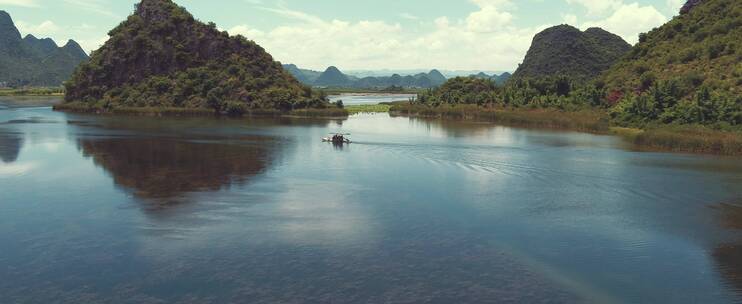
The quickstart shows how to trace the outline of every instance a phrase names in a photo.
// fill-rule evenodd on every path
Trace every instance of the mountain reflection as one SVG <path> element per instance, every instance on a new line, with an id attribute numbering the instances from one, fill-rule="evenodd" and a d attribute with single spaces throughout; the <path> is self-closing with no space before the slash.
<path id="1" fill-rule="evenodd" d="M 260 137 L 251 137 L 228 141 L 213 140 L 205 141 L 192 141 L 168 138 L 127 138 L 106 139 L 80 139 L 78 143 L 85 156 L 93 159 L 95 164 L 103 168 L 111 174 L 116 184 L 134 192 L 135 196 L 172 203 L 166 200 L 176 198 L 186 193 L 193 192 L 217 191 L 225 187 L 246 182 L 252 177 L 265 171 L 272 159 L 271 146 L 274 146 L 272 140 Z"/>
<path id="2" fill-rule="evenodd" d="M 714 249 L 712 255 L 717 265 L 718 270 L 728 284 L 737 292 L 742 294 L 742 243 L 726 243 L 718 246 Z M 742 230 L 742 205 L 736 204 L 728 204 L 724 203 L 714 207 L 720 212 L 721 218 L 721 222 L 724 227 L 734 230 Z"/>
<path id="3" fill-rule="evenodd" d="M 18 157 L 23 144 L 23 140 L 18 134 L 14 133 L 9 133 L 4 131 L 0 131 L 0 160 L 5 163 L 11 163 L 16 161 Z"/>

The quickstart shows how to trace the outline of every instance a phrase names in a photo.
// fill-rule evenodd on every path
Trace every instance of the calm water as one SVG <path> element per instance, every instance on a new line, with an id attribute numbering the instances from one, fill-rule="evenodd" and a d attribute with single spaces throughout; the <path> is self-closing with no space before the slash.
<path id="1" fill-rule="evenodd" d="M 353 303 L 734 303 L 742 300 L 742 159 L 672 154 L 631 152 L 616 138 L 575 133 L 533 131 L 488 125 L 429 121 L 378 115 L 356 116 L 344 121 L 175 119 L 85 116 L 54 112 L 34 101 L 3 99 L 0 112 L 0 303 Z M 329 132 L 349 132 L 357 143 L 342 148 L 318 141 Z"/>
<path id="2" fill-rule="evenodd" d="M 375 104 L 385 102 L 406 101 L 413 97 L 418 96 L 414 94 L 369 94 L 347 93 L 349 94 L 330 95 L 329 98 L 331 102 L 335 102 L 341 99 L 345 105 L 352 105 Z"/>

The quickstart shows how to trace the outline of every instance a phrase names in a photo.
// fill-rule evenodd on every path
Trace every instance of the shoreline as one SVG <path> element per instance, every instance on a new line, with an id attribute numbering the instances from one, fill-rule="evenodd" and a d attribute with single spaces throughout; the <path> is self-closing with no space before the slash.
<path id="1" fill-rule="evenodd" d="M 75 103 L 69 103 L 67 104 L 59 104 L 51 106 L 53 111 L 93 114 L 98 115 L 128 115 L 157 117 L 170 116 L 177 117 L 181 116 L 188 117 L 232 117 L 236 118 L 245 117 L 290 117 L 313 118 L 340 119 L 345 119 L 350 116 L 347 110 L 339 108 L 313 109 L 301 109 L 285 112 L 273 109 L 258 109 L 250 110 L 240 115 L 230 115 L 223 113 L 217 113 L 212 109 L 193 108 L 159 107 L 160 108 L 146 107 L 139 108 L 135 107 L 124 107 L 109 109 L 108 110 Z"/>
<path id="2" fill-rule="evenodd" d="M 461 105 L 443 108 L 432 108 L 423 106 L 395 103 L 389 104 L 349 105 L 344 108 L 310 109 L 303 109 L 286 112 L 270 109 L 256 109 L 236 117 L 286 117 L 303 118 L 346 119 L 352 115 L 367 113 L 387 113 L 391 116 L 479 122 L 522 128 L 581 132 L 600 135 L 609 135 L 619 137 L 639 151 L 685 153 L 732 156 L 742 156 L 742 132 L 714 130 L 705 126 L 682 125 L 667 125 L 644 128 L 629 128 L 612 125 L 607 112 L 596 109 L 587 109 L 576 111 L 567 111 L 552 109 L 532 109 L 482 108 L 475 105 Z M 54 104 L 53 111 L 96 114 L 101 115 L 130 115 L 160 117 L 165 116 L 230 116 L 223 114 L 216 114 L 213 110 L 188 108 L 118 108 L 107 110 L 74 104 Z"/>
<path id="3" fill-rule="evenodd" d="M 705 126 L 693 125 L 662 125 L 643 128 L 629 128 L 612 125 L 606 112 L 595 109 L 588 109 L 576 111 L 565 111 L 553 109 L 522 109 L 500 108 L 482 108 L 475 105 L 461 105 L 443 108 L 434 108 L 405 104 L 392 106 L 388 114 L 394 116 L 428 118 L 437 119 L 482 122 L 514 127 L 584 132 L 593 134 L 617 136 L 640 151 L 653 152 L 665 152 L 733 156 L 742 156 L 742 132 L 715 130 Z"/>

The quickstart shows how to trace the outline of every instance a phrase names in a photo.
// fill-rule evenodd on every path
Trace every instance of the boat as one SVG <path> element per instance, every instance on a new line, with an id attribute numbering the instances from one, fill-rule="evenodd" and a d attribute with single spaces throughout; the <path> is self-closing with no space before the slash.
<path id="1" fill-rule="evenodd" d="M 345 137 L 351 134 L 331 133 L 331 137 L 322 138 L 323 142 L 327 142 L 335 144 L 349 144 L 353 142 L 349 139 Z"/>

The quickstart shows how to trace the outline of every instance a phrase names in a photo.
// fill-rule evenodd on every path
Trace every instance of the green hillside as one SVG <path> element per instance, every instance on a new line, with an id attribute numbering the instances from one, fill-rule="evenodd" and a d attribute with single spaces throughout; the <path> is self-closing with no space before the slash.
<path id="1" fill-rule="evenodd" d="M 263 109 L 286 111 L 308 108 L 322 108 L 330 106 L 324 97 L 314 94 L 310 88 L 301 84 L 281 67 L 263 48 L 241 36 L 231 37 L 225 32 L 218 31 L 214 23 L 205 24 L 197 20 L 183 8 L 168 0 L 142 0 L 136 7 L 135 12 L 109 33 L 110 38 L 106 44 L 92 54 L 90 61 L 79 68 L 67 84 L 65 100 L 69 104 L 61 108 L 86 107 L 114 110 L 118 108 L 171 108 L 208 109 L 220 113 L 240 115 L 248 111 Z"/>
<path id="2" fill-rule="evenodd" d="M 567 76 L 574 79 L 589 80 L 607 69 L 623 55 L 630 50 L 631 46 L 618 36 L 598 28 L 591 28 L 583 32 L 578 29 L 568 25 L 560 25 L 546 29 L 535 36 L 523 62 L 512 76 L 516 78 L 528 78 L 550 76 Z"/>
<path id="3" fill-rule="evenodd" d="M 679 15 L 666 24 L 640 37 L 640 41 L 625 58 L 621 60 L 603 75 L 598 82 L 606 87 L 609 94 L 607 99 L 608 105 L 616 105 L 613 114 L 615 119 L 627 124 L 639 124 L 657 120 L 664 123 L 698 124 L 742 124 L 742 1 L 735 0 L 692 1 L 696 6 L 689 6 Z"/>

